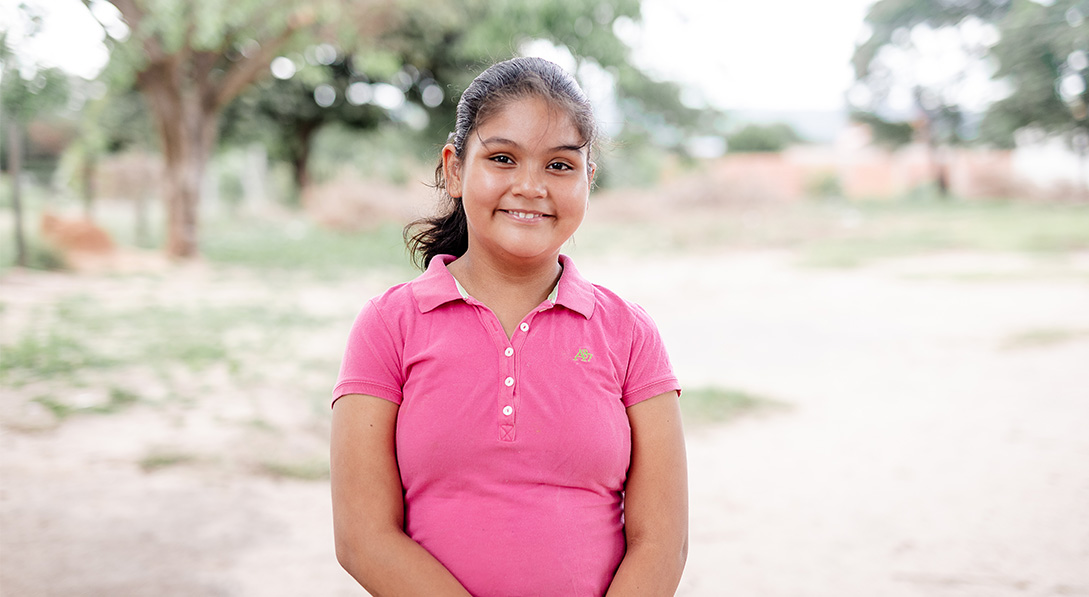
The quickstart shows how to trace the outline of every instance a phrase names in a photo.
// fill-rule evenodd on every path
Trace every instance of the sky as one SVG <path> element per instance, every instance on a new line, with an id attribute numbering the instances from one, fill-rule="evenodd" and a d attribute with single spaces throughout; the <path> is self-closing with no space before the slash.
<path id="1" fill-rule="evenodd" d="M 853 82 L 850 59 L 863 27 L 865 12 L 874 0 L 777 0 L 773 2 L 754 2 L 750 0 L 711 0 L 705 1 L 643 0 L 643 26 L 633 43 L 636 59 L 661 76 L 687 83 L 701 90 L 711 105 L 730 110 L 832 110 L 844 107 L 844 95 Z"/>
<path id="2" fill-rule="evenodd" d="M 636 62 L 660 78 L 675 80 L 689 86 L 696 98 L 726 110 L 836 110 L 844 107 L 844 95 L 853 82 L 849 59 L 860 34 L 865 11 L 874 0 L 832 0 L 824 3 L 811 0 L 778 0 L 774 2 L 754 2 L 750 0 L 643 0 L 643 23 L 616 29 L 632 48 Z M 29 0 L 47 11 L 38 41 L 21 44 L 20 50 L 36 56 L 44 66 L 57 66 L 86 77 L 93 77 L 108 57 L 101 41 L 103 35 L 79 0 Z M 15 10 L 20 0 L 0 0 L 0 27 L 17 21 Z"/>

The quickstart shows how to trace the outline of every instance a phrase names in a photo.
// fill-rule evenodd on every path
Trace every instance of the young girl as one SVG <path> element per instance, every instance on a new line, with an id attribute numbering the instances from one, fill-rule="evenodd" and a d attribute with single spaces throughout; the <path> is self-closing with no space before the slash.
<path id="1" fill-rule="evenodd" d="M 674 595 L 687 552 L 687 487 L 685 454 L 678 402 L 680 389 L 655 326 L 643 309 L 584 279 L 560 249 L 583 220 L 595 169 L 590 153 L 595 135 L 592 107 L 573 79 L 555 64 L 530 57 L 497 63 L 475 79 L 459 101 L 455 131 L 443 149 L 435 182 L 445 192 L 448 213 L 417 223 L 409 243 L 427 271 L 367 303 L 352 328 L 334 395 L 331 456 L 334 525 L 338 562 L 373 595 L 577 596 Z"/>

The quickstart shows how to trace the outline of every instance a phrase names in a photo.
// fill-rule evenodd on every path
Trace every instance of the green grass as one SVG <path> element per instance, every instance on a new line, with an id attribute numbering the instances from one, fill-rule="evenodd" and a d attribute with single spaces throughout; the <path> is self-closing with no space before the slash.
<path id="1" fill-rule="evenodd" d="M 998 201 L 902 202 L 855 204 L 840 216 L 847 225 L 823 227 L 825 231 L 799 243 L 804 264 L 823 266 L 854 266 L 880 259 L 946 251 L 1013 252 L 1043 255 L 1056 255 L 1077 250 L 1089 250 L 1089 205 L 1030 204 Z"/>
<path id="2" fill-rule="evenodd" d="M 25 376 L 38 379 L 42 378 L 65 377 L 74 371 L 84 369 L 110 367 L 119 364 L 118 360 L 98 352 L 84 339 L 72 330 L 42 327 L 27 331 L 13 345 L 0 347 L 2 354 L 0 358 L 0 381 L 8 383 L 17 383 Z"/>
<path id="3" fill-rule="evenodd" d="M 1024 331 L 1010 336 L 1002 342 L 1002 348 L 1007 349 L 1024 349 L 1052 347 L 1073 342 L 1089 340 L 1089 329 L 1047 328 L 1038 328 Z"/>
<path id="4" fill-rule="evenodd" d="M 245 352 L 290 351 L 289 339 L 292 334 L 323 321 L 291 307 L 268 304 L 216 305 L 201 303 L 190 305 L 149 304 L 132 307 L 115 307 L 83 295 L 72 295 L 47 308 L 40 308 L 34 312 L 30 325 L 9 345 L 0 347 L 0 380 L 16 388 L 35 381 L 77 382 L 94 370 L 116 370 L 136 365 L 160 369 L 180 365 L 195 372 L 216 364 L 225 364 L 232 372 L 238 369 L 238 356 Z M 231 341 L 231 331 L 249 332 Z"/>
<path id="5" fill-rule="evenodd" d="M 327 459 L 289 460 L 267 460 L 260 463 L 259 468 L 260 472 L 273 477 L 309 481 L 323 480 L 329 478 L 329 463 Z"/>
<path id="6" fill-rule="evenodd" d="M 175 466 L 193 463 L 198 460 L 197 456 L 193 454 L 178 451 L 166 450 L 155 450 L 140 459 L 138 464 L 144 472 L 153 472 Z"/>
<path id="7" fill-rule="evenodd" d="M 409 269 L 410 265 L 403 241 L 401 227 L 391 223 L 384 224 L 373 230 L 347 233 L 328 230 L 302 220 L 283 223 L 224 220 L 210 223 L 203 230 L 202 254 L 212 263 L 236 266 L 258 271 L 303 272 L 323 278 L 334 278 L 357 273 L 368 268 L 383 267 L 399 267 Z"/>
<path id="8" fill-rule="evenodd" d="M 38 396 L 32 400 L 51 412 L 57 420 L 62 421 L 74 415 L 89 414 L 107 415 L 119 412 L 135 404 L 140 401 L 140 397 L 131 391 L 117 387 L 110 387 L 108 392 L 107 401 L 101 404 L 87 405 L 76 405 L 52 396 Z"/>
<path id="9" fill-rule="evenodd" d="M 680 402 L 686 421 L 698 424 L 705 423 L 720 423 L 734 420 L 744 416 L 762 412 L 772 412 L 789 408 L 788 404 L 771 398 L 740 390 L 715 387 L 702 387 L 683 390 Z"/>
<path id="10" fill-rule="evenodd" d="M 1089 249 L 1089 204 L 1052 204 L 991 200 L 971 200 L 904 199 L 880 201 L 805 201 L 782 205 L 680 209 L 640 221 L 597 221 L 575 236 L 575 248 L 582 253 L 623 252 L 627 254 L 687 253 L 721 249 L 782 249 L 795 252 L 801 265 L 819 267 L 856 267 L 887 259 L 950 251 L 968 251 L 1025 253 L 1047 258 Z"/>

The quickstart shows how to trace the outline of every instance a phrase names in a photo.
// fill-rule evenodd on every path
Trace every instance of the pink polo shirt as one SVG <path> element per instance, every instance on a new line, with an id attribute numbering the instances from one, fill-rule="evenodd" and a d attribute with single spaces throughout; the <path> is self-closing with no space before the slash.
<path id="1" fill-rule="evenodd" d="M 680 389 L 654 322 L 641 308 L 582 278 L 569 258 L 560 256 L 563 268 L 554 303 L 546 301 L 524 318 L 509 340 L 493 312 L 471 297 L 463 297 L 446 266 L 454 257 L 438 255 L 418 279 L 394 287 L 365 305 L 352 328 L 334 395 L 367 394 L 399 404 L 395 445 L 404 492 L 406 533 L 436 557 L 474 596 L 603 596 L 624 554 L 623 495 L 631 446 L 626 407 L 660 394 Z"/>

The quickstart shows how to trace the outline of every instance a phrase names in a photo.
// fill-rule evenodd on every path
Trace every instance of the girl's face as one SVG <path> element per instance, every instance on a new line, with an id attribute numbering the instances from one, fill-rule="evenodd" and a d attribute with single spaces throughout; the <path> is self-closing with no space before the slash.
<path id="1" fill-rule="evenodd" d="M 569 115 L 543 98 L 532 96 L 512 100 L 480 125 L 467 139 L 463 157 L 458 159 L 452 144 L 443 148 L 443 164 L 447 188 L 452 197 L 462 197 L 468 224 L 468 253 L 485 252 L 493 257 L 506 260 L 529 261 L 542 258 L 555 259 L 564 243 L 570 238 L 583 220 L 587 207 L 594 166 L 588 163 L 588 149 Z"/>

